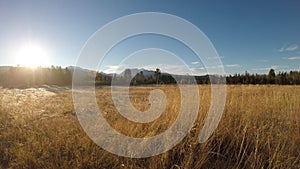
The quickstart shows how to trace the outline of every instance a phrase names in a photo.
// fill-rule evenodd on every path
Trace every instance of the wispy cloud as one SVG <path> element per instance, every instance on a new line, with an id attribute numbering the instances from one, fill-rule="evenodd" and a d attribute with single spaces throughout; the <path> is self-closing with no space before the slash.
<path id="1" fill-rule="evenodd" d="M 226 65 L 221 65 L 211 66 L 205 67 L 203 68 L 210 69 L 216 69 L 228 67 L 227 68 L 241 67 L 241 65 L 237 64 L 228 64 Z"/>
<path id="2" fill-rule="evenodd" d="M 195 61 L 190 63 L 193 65 L 195 65 L 199 63 L 198 61 Z"/>
<path id="3" fill-rule="evenodd" d="M 271 69 L 280 70 L 287 70 L 290 68 L 288 66 L 280 65 L 273 65 L 269 67 L 252 68 L 252 70 L 257 71 L 266 71 Z"/>
<path id="4" fill-rule="evenodd" d="M 201 67 L 197 68 L 191 68 L 192 71 L 196 71 L 205 70 L 205 67 Z"/>
<path id="5" fill-rule="evenodd" d="M 269 70 L 271 68 L 252 68 L 252 70 L 256 71 L 260 71 Z"/>
<path id="6" fill-rule="evenodd" d="M 299 46 L 295 44 L 293 44 L 289 46 L 286 48 L 286 51 L 293 51 L 297 50 Z"/>
<path id="7" fill-rule="evenodd" d="M 227 64 L 229 65 L 225 65 L 225 67 L 231 68 L 236 67 L 242 67 L 238 64 Z"/>
<path id="8" fill-rule="evenodd" d="M 279 49 L 278 48 L 278 52 L 282 52 L 286 49 L 283 47 Z"/>
<path id="9" fill-rule="evenodd" d="M 273 65 L 269 68 L 276 69 L 287 69 L 288 67 L 289 66 L 279 65 Z"/>
<path id="10" fill-rule="evenodd" d="M 294 51 L 298 49 L 300 47 L 296 44 L 292 44 L 290 45 L 285 45 L 278 50 L 279 52 L 290 51 Z"/>
<path id="11" fill-rule="evenodd" d="M 291 60 L 300 60 L 300 56 L 296 56 L 292 57 L 289 57 L 286 59 Z"/>

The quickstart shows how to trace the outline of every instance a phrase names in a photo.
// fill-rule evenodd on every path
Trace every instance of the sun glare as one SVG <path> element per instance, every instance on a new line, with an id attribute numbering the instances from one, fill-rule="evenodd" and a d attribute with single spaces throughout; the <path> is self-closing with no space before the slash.
<path id="1" fill-rule="evenodd" d="M 46 66 L 48 61 L 47 54 L 45 50 L 39 46 L 34 44 L 27 44 L 23 46 L 17 51 L 16 58 L 16 63 L 21 66 L 31 67 L 34 68 L 40 66 Z"/>

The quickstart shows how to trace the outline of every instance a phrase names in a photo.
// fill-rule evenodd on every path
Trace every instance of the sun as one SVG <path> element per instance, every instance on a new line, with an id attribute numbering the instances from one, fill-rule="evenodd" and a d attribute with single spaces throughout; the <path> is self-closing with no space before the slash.
<path id="1" fill-rule="evenodd" d="M 22 46 L 21 46 L 17 52 L 16 57 L 16 63 L 21 66 L 31 67 L 34 68 L 40 66 L 46 66 L 48 63 L 47 53 L 45 49 L 44 50 L 41 46 L 34 44 L 26 44 Z"/>

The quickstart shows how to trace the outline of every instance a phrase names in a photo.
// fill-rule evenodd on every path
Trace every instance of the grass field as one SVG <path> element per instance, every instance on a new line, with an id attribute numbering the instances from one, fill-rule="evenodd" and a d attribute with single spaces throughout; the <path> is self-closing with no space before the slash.
<path id="1" fill-rule="evenodd" d="M 166 153 L 149 158 L 135 159 L 121 157 L 112 154 L 100 148 L 85 134 L 78 121 L 73 107 L 71 90 L 65 89 L 54 91 L 49 91 L 41 89 L 0 89 L 0 168 L 300 168 L 300 86 L 285 86 L 241 85 L 227 86 L 227 98 L 223 116 L 217 129 L 207 142 L 202 144 L 196 143 L 210 105 L 210 85 L 200 85 L 200 107 L 198 119 L 189 133 L 182 142 Z M 177 86 L 148 86 L 146 87 L 131 87 L 130 92 L 130 98 L 134 106 L 141 111 L 147 110 L 150 106 L 148 98 L 149 92 L 155 88 L 161 88 L 167 95 L 167 106 L 165 112 L 156 121 L 145 124 L 134 123 L 127 120 L 118 113 L 113 104 L 109 87 L 98 88 L 96 92 L 98 105 L 103 109 L 102 113 L 112 127 L 121 133 L 134 137 L 147 137 L 156 135 L 165 131 L 176 119 L 180 106 L 180 94 Z"/>

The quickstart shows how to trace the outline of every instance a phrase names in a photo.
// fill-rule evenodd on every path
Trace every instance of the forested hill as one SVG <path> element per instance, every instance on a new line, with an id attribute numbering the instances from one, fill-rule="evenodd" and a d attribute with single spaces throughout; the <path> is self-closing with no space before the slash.
<path id="1" fill-rule="evenodd" d="M 16 88 L 37 87 L 43 85 L 56 85 L 67 86 L 72 84 L 72 75 L 75 69 L 77 73 L 79 72 L 83 77 L 83 79 L 94 79 L 95 77 L 95 85 L 110 85 L 113 79 L 114 84 L 123 84 L 124 80 L 131 79 L 129 83 L 132 85 L 159 84 L 177 84 L 175 83 L 190 84 L 194 80 L 183 75 L 173 75 L 166 73 L 162 73 L 159 68 L 154 71 L 142 69 L 127 69 L 123 72 L 119 74 L 107 74 L 100 72 L 93 71 L 76 67 L 69 67 L 65 68 L 59 67 L 41 68 L 11 67 L 4 66 L 6 67 L 0 67 L 0 86 L 11 88 L 18 87 Z M 300 71 L 281 72 L 275 73 L 275 69 L 270 69 L 269 74 L 250 74 L 246 72 L 243 74 L 226 75 L 226 84 L 269 84 L 292 85 L 300 85 Z M 216 83 L 218 79 L 218 75 L 205 75 L 203 76 L 194 76 L 198 84 L 205 84 Z M 84 85 L 84 80 L 82 82 Z M 177 79 L 177 82 L 174 80 Z"/>

